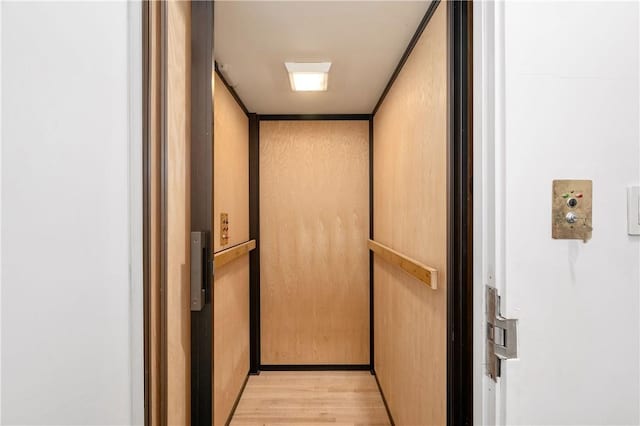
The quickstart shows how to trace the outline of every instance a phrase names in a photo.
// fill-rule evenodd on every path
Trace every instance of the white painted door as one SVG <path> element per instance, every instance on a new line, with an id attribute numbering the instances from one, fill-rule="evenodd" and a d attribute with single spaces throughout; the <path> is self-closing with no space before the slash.
<path id="1" fill-rule="evenodd" d="M 476 345 L 475 412 L 477 424 L 575 425 L 580 424 L 640 424 L 640 237 L 626 235 L 626 187 L 640 182 L 639 2 L 476 2 L 474 6 L 475 174 Z M 593 238 L 588 242 L 551 239 L 551 186 L 554 179 L 589 179 L 593 181 Z M 495 383 L 484 375 L 484 285 L 496 286 L 502 295 L 502 310 L 506 317 L 518 318 L 518 359 L 503 362 L 502 375 Z"/>

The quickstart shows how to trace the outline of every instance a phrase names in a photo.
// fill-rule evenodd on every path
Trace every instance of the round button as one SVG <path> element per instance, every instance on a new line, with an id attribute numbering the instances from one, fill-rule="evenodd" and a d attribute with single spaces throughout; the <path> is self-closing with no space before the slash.
<path id="1" fill-rule="evenodd" d="M 571 208 L 573 208 L 577 206 L 578 202 L 579 201 L 575 198 L 571 198 L 567 201 L 567 205 Z"/>
<path id="2" fill-rule="evenodd" d="M 565 218 L 567 222 L 567 223 L 572 224 L 576 223 L 578 218 L 577 217 L 573 212 L 571 212 L 567 214 Z"/>

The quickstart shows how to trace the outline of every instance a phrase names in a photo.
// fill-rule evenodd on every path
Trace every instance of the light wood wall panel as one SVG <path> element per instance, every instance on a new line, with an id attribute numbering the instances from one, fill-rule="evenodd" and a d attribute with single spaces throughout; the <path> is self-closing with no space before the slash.
<path id="1" fill-rule="evenodd" d="M 249 183 L 248 160 L 248 117 L 234 99 L 217 74 L 214 83 L 215 90 L 214 103 L 214 219 L 214 248 L 216 252 L 243 242 L 247 241 L 249 237 L 249 200 L 248 187 Z M 224 245 L 220 245 L 220 216 L 222 212 L 229 214 L 229 242 Z"/>
<path id="2" fill-rule="evenodd" d="M 263 364 L 369 364 L 369 281 L 367 240 L 369 223 L 368 200 L 368 156 L 369 138 L 367 121 L 263 121 L 260 125 L 260 212 L 261 234 L 260 238 L 261 276 L 261 355 Z"/>
<path id="3" fill-rule="evenodd" d="M 246 255 L 223 266 L 216 273 L 213 297 L 215 301 L 214 316 L 214 371 L 213 400 L 214 425 L 224 425 L 241 390 L 249 370 L 249 257 Z"/>
<path id="4" fill-rule="evenodd" d="M 374 240 L 438 270 L 438 288 L 434 291 L 415 278 L 377 256 L 374 256 L 374 297 L 375 369 L 395 423 L 403 425 L 444 425 L 446 421 L 446 358 L 447 220 L 447 148 L 448 128 L 447 95 L 447 2 L 439 5 L 401 72 L 374 118 Z"/>
<path id="5" fill-rule="evenodd" d="M 248 118 L 216 74 L 214 82 L 214 233 L 214 248 L 216 252 L 247 241 L 249 237 L 248 128 Z M 240 392 L 249 370 L 249 256 L 245 255 L 217 269 L 214 276 L 213 293 L 213 421 L 215 426 L 224 425 Z M 229 243 L 223 247 L 220 243 L 220 212 L 228 212 L 230 224 Z"/>
<path id="6" fill-rule="evenodd" d="M 189 262 L 190 208 L 190 110 L 191 19 L 190 2 L 170 1 L 166 4 L 167 12 L 167 125 L 167 249 L 167 387 L 168 391 L 167 412 L 167 422 L 171 425 L 190 425 L 190 320 L 189 297 L 190 273 Z"/>

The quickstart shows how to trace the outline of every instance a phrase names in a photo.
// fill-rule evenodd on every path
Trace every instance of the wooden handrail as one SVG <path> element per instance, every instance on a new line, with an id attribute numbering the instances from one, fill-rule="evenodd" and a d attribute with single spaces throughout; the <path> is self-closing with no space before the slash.
<path id="1" fill-rule="evenodd" d="M 218 252 L 214 254 L 214 268 L 217 269 L 230 262 L 248 253 L 252 250 L 256 248 L 256 240 L 251 240 L 246 242 L 224 250 Z"/>
<path id="2" fill-rule="evenodd" d="M 370 250 L 387 261 L 397 266 L 426 284 L 432 289 L 437 289 L 437 270 L 410 258 L 392 249 L 372 240 L 368 240 L 368 246 Z"/>

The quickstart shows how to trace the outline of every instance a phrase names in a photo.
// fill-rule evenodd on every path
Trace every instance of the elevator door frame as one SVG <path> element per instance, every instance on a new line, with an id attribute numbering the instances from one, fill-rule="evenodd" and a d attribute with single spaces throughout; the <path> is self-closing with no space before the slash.
<path id="1" fill-rule="evenodd" d="M 449 81 L 450 107 L 449 206 L 448 271 L 449 281 L 447 295 L 447 424 L 454 425 L 473 424 L 473 280 L 472 271 L 473 259 L 472 182 L 473 178 L 472 123 L 472 3 L 463 1 L 447 1 L 449 25 Z M 152 377 L 149 355 L 151 348 L 149 294 L 150 290 L 149 209 L 149 122 L 145 121 L 143 126 L 144 210 L 144 284 L 145 300 L 144 307 L 145 329 L 145 425 L 151 424 L 150 414 L 154 411 L 149 397 L 150 387 L 159 385 L 164 398 L 160 422 L 166 424 L 166 358 L 157 378 Z M 259 272 L 260 254 L 257 248 L 250 255 L 250 374 L 260 374 L 260 276 Z M 258 152 L 260 115 L 249 113 L 250 217 L 250 238 L 259 242 L 259 185 Z M 429 15 L 439 2 L 435 1 L 430 7 L 406 50 L 380 99 L 379 104 L 390 88 L 428 22 Z M 378 106 L 371 114 L 357 115 L 305 115 L 279 116 L 289 119 L 364 119 L 371 119 Z M 143 82 L 146 91 L 149 83 L 148 42 L 145 38 L 143 48 L 145 57 Z M 152 107 L 148 102 L 148 92 L 144 92 L 143 103 L 145 118 Z M 372 369 L 374 360 L 373 339 L 371 334 L 370 364 L 359 368 Z M 164 194 L 166 190 L 166 180 L 161 178 L 159 193 Z M 336 369 L 336 366 L 300 366 L 318 369 Z M 147 7 L 143 14 L 143 28 L 148 28 Z M 373 334 L 372 300 L 370 301 L 370 325 Z M 161 308 L 162 323 L 166 323 L 166 311 Z M 233 89 L 228 87 L 241 106 L 242 102 Z M 166 217 L 166 206 L 161 204 L 161 216 Z M 370 204 L 370 220 L 373 220 L 373 206 Z M 370 162 L 370 196 L 372 189 Z M 262 115 L 262 120 L 275 117 Z M 161 276 L 164 262 L 161 256 Z M 167 349 L 165 340 L 160 346 Z M 370 150 L 372 140 L 370 127 Z M 151 385 L 157 379 L 159 384 Z"/>

